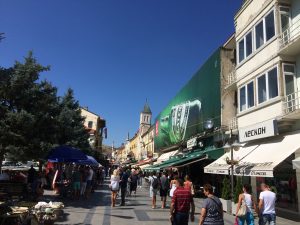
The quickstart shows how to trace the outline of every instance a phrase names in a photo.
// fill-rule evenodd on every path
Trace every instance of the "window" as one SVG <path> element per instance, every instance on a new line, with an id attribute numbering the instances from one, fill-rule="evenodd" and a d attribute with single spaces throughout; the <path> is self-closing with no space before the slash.
<path id="1" fill-rule="evenodd" d="M 241 88 L 240 91 L 240 111 L 244 111 L 246 108 L 246 90 L 245 86 Z"/>
<path id="2" fill-rule="evenodd" d="M 264 36 L 263 21 L 260 22 L 260 23 L 256 25 L 255 29 L 256 39 L 256 49 L 257 49 L 263 45 L 264 43 Z"/>
<path id="3" fill-rule="evenodd" d="M 244 39 L 242 39 L 239 43 L 239 62 L 243 61 L 245 57 L 244 54 L 245 56 L 244 43 Z"/>
<path id="4" fill-rule="evenodd" d="M 257 79 L 258 95 L 258 103 L 261 103 L 267 100 L 266 89 L 266 77 L 267 76 L 263 75 L 261 76 Z"/>
<path id="5" fill-rule="evenodd" d="M 88 128 L 92 128 L 93 126 L 93 121 L 88 121 Z"/>
<path id="6" fill-rule="evenodd" d="M 239 50 L 238 48 L 239 54 L 239 62 L 241 62 L 251 54 L 253 50 L 252 39 L 252 31 L 250 31 L 247 35 L 240 40 L 239 45 Z"/>
<path id="7" fill-rule="evenodd" d="M 246 57 L 248 57 L 252 52 L 252 32 L 251 32 L 247 34 L 245 40 L 246 38 Z"/>
<path id="8" fill-rule="evenodd" d="M 240 105 L 240 109 L 239 107 L 240 112 L 250 108 L 254 106 L 254 83 L 252 80 L 251 82 L 244 86 L 240 88 L 239 93 Z"/>
<path id="9" fill-rule="evenodd" d="M 278 82 L 277 67 L 275 67 L 267 72 L 267 73 L 257 78 L 257 88 L 258 100 L 258 104 L 262 103 L 270 99 L 277 97 L 279 92 L 278 86 Z"/>
<path id="10" fill-rule="evenodd" d="M 272 69 L 272 70 L 268 72 L 268 79 L 269 95 L 269 99 L 273 98 L 278 96 L 278 85 L 277 72 L 277 68 L 276 68 Z"/>
<path id="11" fill-rule="evenodd" d="M 274 15 L 274 11 L 271 11 L 265 18 L 265 25 L 266 29 L 265 27 L 266 33 L 266 41 L 270 40 L 275 34 L 275 28 Z"/>
<path id="12" fill-rule="evenodd" d="M 247 85 L 247 108 L 250 108 L 254 106 L 254 85 L 253 81 L 248 84 Z"/>

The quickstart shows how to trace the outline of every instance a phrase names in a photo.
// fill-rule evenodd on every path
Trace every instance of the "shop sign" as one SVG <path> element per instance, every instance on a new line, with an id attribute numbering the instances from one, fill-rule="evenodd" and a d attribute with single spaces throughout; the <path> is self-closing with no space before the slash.
<path id="1" fill-rule="evenodd" d="M 187 141 L 187 148 L 190 149 L 195 148 L 193 147 L 197 146 L 197 138 L 193 138 Z"/>
<path id="2" fill-rule="evenodd" d="M 270 120 L 250 126 L 244 128 L 240 128 L 239 131 L 239 141 L 241 142 L 245 142 L 258 139 L 274 136 L 278 134 L 277 124 L 277 120 Z"/>

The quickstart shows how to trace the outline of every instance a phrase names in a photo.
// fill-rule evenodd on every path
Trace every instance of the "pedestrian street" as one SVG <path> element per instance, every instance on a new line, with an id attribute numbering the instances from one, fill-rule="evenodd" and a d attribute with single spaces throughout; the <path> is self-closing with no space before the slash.
<path id="1" fill-rule="evenodd" d="M 169 207 L 165 209 L 161 209 L 160 204 L 161 204 L 159 196 L 158 198 L 156 210 L 151 208 L 151 200 L 149 197 L 149 192 L 147 184 L 141 188 L 138 188 L 136 196 L 126 198 L 126 205 L 122 207 L 118 206 L 120 202 L 120 196 L 117 200 L 117 206 L 114 208 L 111 207 L 110 195 L 110 191 L 108 187 L 108 181 L 106 184 L 102 186 L 92 194 L 90 199 L 87 200 L 83 199 L 77 200 L 64 200 L 65 205 L 64 216 L 54 223 L 58 225 L 126 225 L 161 225 L 170 224 L 169 219 Z M 196 209 L 195 216 L 195 222 L 189 222 L 189 224 L 198 224 L 199 220 L 198 220 L 202 199 L 195 198 Z M 234 224 L 234 217 L 228 214 L 224 213 L 225 225 L 230 225 Z M 278 225 L 286 225 L 284 224 L 295 225 L 299 223 L 279 218 L 278 217 L 277 222 Z M 170 198 L 168 198 L 168 206 L 170 202 Z"/>

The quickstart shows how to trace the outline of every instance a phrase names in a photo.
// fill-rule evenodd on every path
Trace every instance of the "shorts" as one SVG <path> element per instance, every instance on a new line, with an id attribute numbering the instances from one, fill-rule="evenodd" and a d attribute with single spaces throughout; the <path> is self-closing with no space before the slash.
<path id="1" fill-rule="evenodd" d="M 80 182 L 73 182 L 73 189 L 76 190 L 80 190 Z"/>
<path id="2" fill-rule="evenodd" d="M 151 186 L 150 191 L 150 198 L 151 198 L 157 195 L 158 190 L 157 189 L 153 189 Z"/>
<path id="3" fill-rule="evenodd" d="M 168 193 L 168 191 L 166 190 L 160 189 L 160 196 L 162 197 L 166 197 Z"/>

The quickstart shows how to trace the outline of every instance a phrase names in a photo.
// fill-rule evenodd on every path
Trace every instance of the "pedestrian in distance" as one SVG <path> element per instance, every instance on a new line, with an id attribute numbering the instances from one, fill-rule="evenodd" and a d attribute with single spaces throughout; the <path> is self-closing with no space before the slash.
<path id="1" fill-rule="evenodd" d="M 175 175 L 171 181 L 170 184 L 170 193 L 169 194 L 172 199 L 173 195 L 173 194 L 176 189 L 177 183 L 178 175 Z"/>
<path id="2" fill-rule="evenodd" d="M 156 196 L 159 189 L 159 181 L 155 171 L 154 170 L 151 174 L 150 178 L 149 176 L 150 188 L 150 198 L 152 198 L 152 209 L 155 209 L 156 207 Z"/>
<path id="3" fill-rule="evenodd" d="M 136 196 L 136 192 L 138 183 L 138 178 L 137 171 L 133 170 L 130 176 L 130 181 L 131 179 L 130 186 L 130 195 L 131 197 L 133 191 L 134 195 L 135 196 Z"/>
<path id="4" fill-rule="evenodd" d="M 120 187 L 119 184 L 120 186 L 120 177 L 119 172 L 116 168 L 113 172 L 112 176 L 111 174 L 110 184 L 109 186 L 111 190 L 111 206 L 114 207 L 115 207 L 117 195 L 118 192 Z"/>
<path id="5" fill-rule="evenodd" d="M 191 222 L 194 222 L 194 216 L 195 206 L 193 198 L 190 191 L 184 188 L 184 183 L 182 179 L 178 178 L 177 177 L 176 184 L 177 188 L 174 192 L 172 199 L 170 210 L 170 220 L 172 224 L 173 225 L 188 225 L 189 217 L 190 217 Z"/>
<path id="6" fill-rule="evenodd" d="M 80 175 L 79 169 L 78 167 L 74 167 L 74 170 L 72 174 L 72 182 L 74 194 L 74 198 L 77 199 L 79 199 L 80 191 L 81 177 L 81 173 Z"/>
<path id="7" fill-rule="evenodd" d="M 121 169 L 120 177 L 120 181 L 121 197 L 121 202 L 120 206 L 125 206 L 125 199 L 127 190 L 128 176 L 128 172 L 127 174 L 126 169 Z"/>
<path id="8" fill-rule="evenodd" d="M 270 190 L 269 186 L 262 182 L 261 187 L 262 192 L 260 193 L 259 200 L 259 214 L 260 218 L 259 221 L 259 225 L 264 225 L 268 224 L 271 225 L 275 225 L 276 223 L 276 214 L 275 210 L 276 194 Z"/>
<path id="9" fill-rule="evenodd" d="M 204 200 L 200 214 L 199 223 L 199 225 L 224 225 L 223 214 L 223 207 L 221 202 L 213 193 L 213 189 L 211 185 L 209 184 L 205 184 L 203 188 L 205 196 L 208 197 Z"/>
<path id="10" fill-rule="evenodd" d="M 185 189 L 190 190 L 192 195 L 194 196 L 195 192 L 194 191 L 194 187 L 192 182 L 191 181 L 189 176 L 187 174 L 185 177 L 184 188 L 187 188 Z"/>
<path id="11" fill-rule="evenodd" d="M 87 183 L 88 173 L 88 169 L 83 167 L 82 166 L 80 170 L 81 176 L 81 184 L 80 195 L 81 197 L 85 197 L 86 199 L 86 191 Z"/>
<path id="12" fill-rule="evenodd" d="M 253 197 L 250 193 L 251 193 L 251 187 L 247 184 L 246 183 L 243 187 L 243 193 L 240 194 L 237 206 L 236 215 L 237 215 L 239 210 L 243 203 L 246 207 L 246 215 L 243 217 L 237 217 L 238 223 L 238 225 L 244 225 L 246 221 L 246 224 L 249 225 L 254 225 L 254 219 L 253 208 L 258 214 L 256 203 Z"/>
<path id="13" fill-rule="evenodd" d="M 170 185 L 167 177 L 167 173 L 165 172 L 163 172 L 163 174 L 160 178 L 160 193 L 162 204 L 161 208 L 164 209 L 166 206 L 166 200 L 168 193 L 169 187 Z"/>

